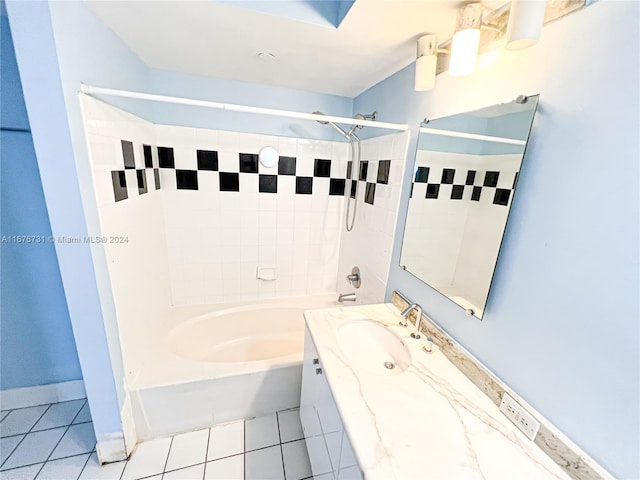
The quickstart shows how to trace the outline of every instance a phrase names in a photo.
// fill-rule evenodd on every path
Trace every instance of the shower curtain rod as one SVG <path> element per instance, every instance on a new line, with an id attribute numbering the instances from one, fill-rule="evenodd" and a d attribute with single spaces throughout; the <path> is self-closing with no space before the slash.
<path id="1" fill-rule="evenodd" d="M 446 130 L 437 129 L 426 127 L 420 127 L 420 133 L 426 133 L 430 134 L 454 137 L 471 139 L 517 145 L 526 145 L 526 141 L 522 140 L 478 134 L 474 134 L 462 132 Z"/>
<path id="2" fill-rule="evenodd" d="M 259 107 L 224 103 L 152 94 L 92 86 L 81 82 L 80 91 L 91 95 L 97 94 L 131 98 L 138 99 L 211 108 L 238 112 L 255 113 L 260 114 L 326 122 L 329 121 L 345 124 L 404 131 L 408 130 L 408 125 L 384 122 L 365 120 L 361 120 L 352 118 L 274 109 Z"/>

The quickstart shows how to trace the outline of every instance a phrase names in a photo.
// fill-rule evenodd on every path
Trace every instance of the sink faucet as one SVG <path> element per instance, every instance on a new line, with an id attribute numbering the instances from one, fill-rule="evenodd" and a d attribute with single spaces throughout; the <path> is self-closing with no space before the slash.
<path id="1" fill-rule="evenodd" d="M 346 301 L 356 302 L 356 294 L 354 293 L 348 293 L 346 294 L 339 294 L 338 301 L 338 302 L 342 303 Z"/>
<path id="2" fill-rule="evenodd" d="M 408 316 L 411 311 L 415 309 L 416 313 L 415 332 L 410 335 L 413 339 L 420 339 L 420 329 L 422 317 L 422 307 L 418 304 L 414 303 L 401 312 L 402 321 L 400 323 L 401 326 L 407 326 L 408 322 Z"/>

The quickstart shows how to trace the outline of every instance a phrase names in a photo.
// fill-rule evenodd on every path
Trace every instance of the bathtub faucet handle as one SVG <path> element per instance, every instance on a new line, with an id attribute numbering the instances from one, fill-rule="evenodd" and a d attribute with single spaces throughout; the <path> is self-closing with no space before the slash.
<path id="1" fill-rule="evenodd" d="M 339 294 L 338 301 L 338 302 L 342 303 L 346 301 L 356 302 L 356 294 L 354 293 L 348 293 L 346 294 Z"/>
<path id="2" fill-rule="evenodd" d="M 354 286 L 355 288 L 359 288 L 361 285 L 361 280 L 360 271 L 358 267 L 354 266 L 351 272 L 351 274 L 347 275 L 346 278 L 350 285 Z"/>

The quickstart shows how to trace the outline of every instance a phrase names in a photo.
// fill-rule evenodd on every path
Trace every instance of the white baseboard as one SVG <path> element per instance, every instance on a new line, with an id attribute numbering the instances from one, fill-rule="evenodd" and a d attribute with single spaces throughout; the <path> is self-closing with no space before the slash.
<path id="1" fill-rule="evenodd" d="M 77 380 L 53 384 L 4 390 L 0 391 L 0 409 L 5 410 L 20 408 L 85 398 L 86 394 L 83 380 Z"/>
<path id="2" fill-rule="evenodd" d="M 110 434 L 103 434 L 98 436 L 96 447 L 97 454 L 100 465 L 118 461 L 125 460 L 127 457 L 125 446 L 124 436 L 122 432 L 118 432 Z"/>

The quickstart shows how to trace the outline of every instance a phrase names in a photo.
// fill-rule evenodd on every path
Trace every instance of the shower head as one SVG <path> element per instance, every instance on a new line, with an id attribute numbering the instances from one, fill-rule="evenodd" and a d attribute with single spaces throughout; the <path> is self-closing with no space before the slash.
<path id="1" fill-rule="evenodd" d="M 335 129 L 344 137 L 349 141 L 351 141 L 351 139 L 350 134 L 347 134 L 343 129 L 333 122 L 330 121 L 316 120 L 320 123 L 324 125 L 330 125 Z M 318 115 L 324 115 L 321 111 L 316 111 L 312 113 Z"/>

